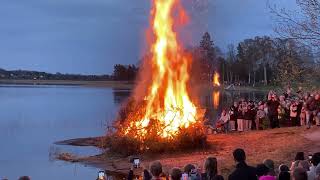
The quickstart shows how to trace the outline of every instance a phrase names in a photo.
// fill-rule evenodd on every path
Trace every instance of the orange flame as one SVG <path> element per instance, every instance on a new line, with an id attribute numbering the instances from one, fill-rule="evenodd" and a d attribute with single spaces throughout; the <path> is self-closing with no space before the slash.
<path id="1" fill-rule="evenodd" d="M 220 101 L 220 91 L 213 91 L 212 97 L 213 105 L 214 109 L 218 109 L 218 108 Z"/>
<path id="2" fill-rule="evenodd" d="M 135 136 L 141 139 L 143 139 L 148 133 L 146 129 L 155 119 L 162 128 L 158 130 L 157 135 L 162 138 L 171 139 L 175 137 L 179 132 L 181 128 L 187 128 L 196 122 L 196 117 L 197 111 L 188 94 L 186 85 L 189 78 L 188 71 L 191 60 L 190 56 L 184 53 L 178 42 L 176 33 L 174 30 L 173 25 L 184 23 L 188 19 L 185 12 L 180 3 L 179 0 L 153 0 L 153 7 L 151 13 L 152 18 L 151 23 L 152 27 L 152 31 L 155 37 L 155 40 L 151 46 L 152 62 L 151 61 L 152 77 L 152 83 L 149 87 L 146 97 L 145 96 L 146 104 L 145 111 L 142 118 L 131 122 L 125 133 L 126 134 L 133 130 L 137 131 Z M 173 18 L 174 12 L 178 11 L 179 18 Z"/>
<path id="3" fill-rule="evenodd" d="M 219 81 L 220 77 L 219 73 L 215 72 L 214 74 L 213 81 L 213 85 L 216 86 L 220 86 L 220 82 Z"/>

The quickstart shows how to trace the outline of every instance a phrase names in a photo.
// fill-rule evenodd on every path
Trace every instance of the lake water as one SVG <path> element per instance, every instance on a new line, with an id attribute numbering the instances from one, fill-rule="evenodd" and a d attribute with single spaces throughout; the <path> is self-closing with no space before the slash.
<path id="1" fill-rule="evenodd" d="M 62 179 L 75 180 L 82 179 L 91 180 L 96 179 L 99 170 L 91 167 L 54 160 L 49 157 L 51 153 L 57 151 L 67 151 L 79 155 L 93 155 L 99 153 L 97 149 L 89 147 L 79 147 L 59 146 L 53 145 L 54 142 L 67 139 L 83 137 L 102 136 L 105 131 L 105 125 L 113 120 L 120 103 L 126 99 L 130 93 L 128 90 L 118 90 L 107 88 L 99 88 L 68 86 L 32 86 L 0 85 L 0 92 L 0 178 L 16 179 L 20 176 L 25 175 L 31 176 L 33 180 L 40 179 L 53 180 Z M 221 109 L 232 103 L 233 100 L 241 97 L 245 97 L 249 99 L 259 99 L 263 98 L 263 93 L 251 92 L 223 92 L 208 90 L 200 99 L 201 106 L 210 110 L 213 119 Z"/>

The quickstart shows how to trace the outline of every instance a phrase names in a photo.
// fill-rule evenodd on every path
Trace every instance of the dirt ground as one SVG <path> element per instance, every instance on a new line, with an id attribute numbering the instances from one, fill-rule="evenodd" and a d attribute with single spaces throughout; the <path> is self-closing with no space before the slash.
<path id="1" fill-rule="evenodd" d="M 208 141 L 211 148 L 189 152 L 180 152 L 160 154 L 144 155 L 140 155 L 143 167 L 147 168 L 151 161 L 160 160 L 164 168 L 164 172 L 169 172 L 170 168 L 177 167 L 181 168 L 190 163 L 195 165 L 202 170 L 205 159 L 209 156 L 217 157 L 218 159 L 219 172 L 226 177 L 234 169 L 235 165 L 232 155 L 233 150 L 237 148 L 243 148 L 247 155 L 247 160 L 248 164 L 254 166 L 266 159 L 270 159 L 274 160 L 277 166 L 283 163 L 289 165 L 295 156 L 296 152 L 303 151 L 306 156 L 320 151 L 320 128 L 317 127 L 307 130 L 303 127 L 292 127 L 288 128 L 284 128 L 260 131 L 254 131 L 239 133 L 238 132 L 226 134 L 208 135 Z M 129 162 L 129 157 L 123 158 L 105 153 L 100 155 L 89 157 L 80 157 L 58 158 L 68 161 L 76 162 L 108 170 L 106 171 L 112 174 L 127 174 L 131 166 Z M 92 145 L 96 146 L 99 140 L 95 141 L 93 137 L 88 139 L 80 139 L 60 142 L 56 144 L 67 144 L 84 146 L 87 145 Z M 141 169 L 135 170 L 135 174 L 141 174 Z"/>

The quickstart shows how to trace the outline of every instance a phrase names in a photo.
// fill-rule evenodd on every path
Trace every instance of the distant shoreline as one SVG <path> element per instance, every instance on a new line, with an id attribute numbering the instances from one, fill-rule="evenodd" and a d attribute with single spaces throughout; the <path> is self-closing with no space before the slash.
<path id="1" fill-rule="evenodd" d="M 0 85 L 8 84 L 11 85 L 52 85 L 71 86 L 79 86 L 98 87 L 106 87 L 110 88 L 127 89 L 132 89 L 134 86 L 134 82 L 128 81 L 87 81 L 77 80 L 79 81 L 71 80 L 17 80 L 5 79 L 1 79 L 0 81 Z"/>

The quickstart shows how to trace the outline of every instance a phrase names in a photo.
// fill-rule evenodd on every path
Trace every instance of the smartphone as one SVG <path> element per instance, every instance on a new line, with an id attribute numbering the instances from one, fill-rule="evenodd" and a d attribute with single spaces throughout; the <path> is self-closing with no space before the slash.
<path id="1" fill-rule="evenodd" d="M 98 179 L 104 180 L 105 178 L 105 172 L 103 171 L 99 171 L 98 175 Z"/>
<path id="2" fill-rule="evenodd" d="M 140 159 L 137 158 L 133 160 L 133 164 L 135 168 L 138 168 L 140 164 Z"/>

